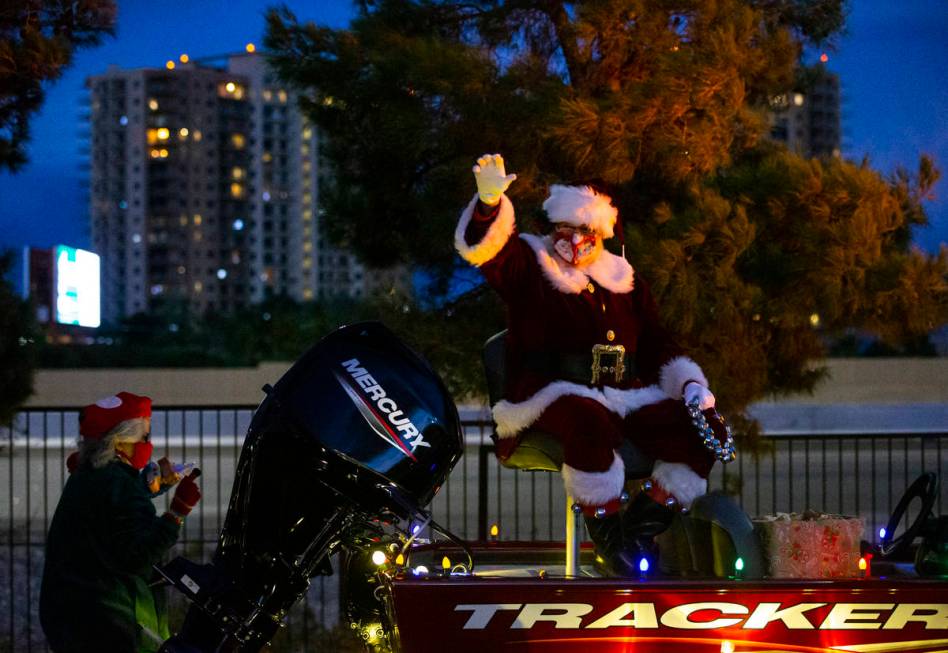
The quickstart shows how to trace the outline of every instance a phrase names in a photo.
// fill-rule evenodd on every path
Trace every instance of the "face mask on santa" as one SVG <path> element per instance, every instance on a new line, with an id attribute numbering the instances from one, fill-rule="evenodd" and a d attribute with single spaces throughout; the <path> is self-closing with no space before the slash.
<path id="1" fill-rule="evenodd" d="M 601 236 L 588 228 L 562 224 L 557 224 L 553 236 L 553 243 L 554 251 L 565 261 L 575 266 L 581 266 L 592 262 L 598 257 L 603 248 Z"/>

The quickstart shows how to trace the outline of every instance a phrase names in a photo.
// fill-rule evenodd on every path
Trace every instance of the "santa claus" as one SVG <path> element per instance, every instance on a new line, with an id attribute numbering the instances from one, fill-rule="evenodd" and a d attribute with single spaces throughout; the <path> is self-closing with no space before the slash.
<path id="1" fill-rule="evenodd" d="M 505 193 L 517 175 L 507 174 L 501 155 L 482 155 L 473 169 L 478 193 L 462 213 L 455 235 L 455 248 L 465 260 L 477 266 L 508 307 L 506 398 L 491 407 L 499 438 L 498 456 L 508 457 L 527 428 L 549 433 L 562 443 L 564 455 L 562 474 L 566 491 L 577 502 L 599 555 L 613 574 L 636 575 L 641 556 L 651 554 L 654 536 L 668 527 L 676 509 L 686 509 L 707 490 L 707 477 L 717 457 L 696 430 L 686 404 L 712 410 L 715 400 L 700 366 L 682 352 L 662 325 L 647 283 L 624 258 L 604 250 L 603 241 L 613 236 L 618 212 L 608 196 L 592 185 L 553 185 L 542 207 L 553 226 L 551 235 L 517 234 L 513 204 Z M 626 478 L 623 462 L 616 450 L 625 438 L 656 461 L 650 478 L 631 502 L 624 490 Z"/>

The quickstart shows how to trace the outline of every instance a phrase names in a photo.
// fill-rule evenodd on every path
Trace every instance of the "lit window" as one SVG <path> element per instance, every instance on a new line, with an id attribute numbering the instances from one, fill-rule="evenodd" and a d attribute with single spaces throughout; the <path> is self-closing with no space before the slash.
<path id="1" fill-rule="evenodd" d="M 160 128 L 156 130 L 156 135 L 159 140 L 166 140 L 170 137 L 170 132 L 168 128 Z"/>
<path id="2" fill-rule="evenodd" d="M 218 93 L 219 97 L 227 97 L 239 100 L 244 97 L 244 90 L 243 86 L 231 81 L 221 84 L 218 88 Z"/>
<path id="3" fill-rule="evenodd" d="M 303 144 L 300 149 L 301 154 L 305 156 L 309 154 L 310 150 L 310 148 L 308 144 Z"/>
<path id="4" fill-rule="evenodd" d="M 141 234 L 136 233 L 132 235 L 132 239 L 133 243 L 138 244 L 142 242 L 142 238 Z"/>
<path id="5" fill-rule="evenodd" d="M 198 242 L 202 241 L 203 237 L 202 233 L 199 231 L 195 231 L 193 235 L 193 240 L 197 242 Z"/>
<path id="6" fill-rule="evenodd" d="M 169 151 L 166 149 L 160 149 L 159 154 L 160 158 L 167 158 L 169 155 Z"/>
<path id="7" fill-rule="evenodd" d="M 303 251 L 306 252 L 311 252 L 312 250 L 312 243 L 310 242 L 305 242 L 303 245 Z"/>
<path id="8" fill-rule="evenodd" d="M 303 292 L 303 298 L 308 300 L 313 299 L 313 293 L 312 289 L 308 288 L 305 288 Z"/>
<path id="9" fill-rule="evenodd" d="M 203 221 L 202 215 L 198 214 L 194 214 L 193 221 L 195 225 L 201 225 Z"/>
<path id="10" fill-rule="evenodd" d="M 286 103 L 287 101 L 287 95 L 286 91 L 282 89 L 278 91 L 278 98 L 281 104 L 282 103 Z"/>
<path id="11" fill-rule="evenodd" d="M 189 55 L 185 53 L 180 55 L 179 60 L 182 63 L 188 63 L 189 61 Z"/>
<path id="12" fill-rule="evenodd" d="M 262 156 L 262 158 L 263 162 L 268 163 L 272 161 L 272 154 L 268 152 L 264 152 Z"/>
<path id="13" fill-rule="evenodd" d="M 194 291 L 194 292 L 198 293 L 202 292 L 203 288 L 203 285 L 201 281 L 195 281 L 193 285 Z"/>
<path id="14" fill-rule="evenodd" d="M 312 200 L 312 195 L 309 193 L 304 193 L 303 196 L 303 202 L 309 204 Z"/>
<path id="15" fill-rule="evenodd" d="M 188 128 L 184 127 L 179 130 L 179 136 L 181 139 L 185 139 L 189 134 L 189 132 Z"/>
<path id="16" fill-rule="evenodd" d="M 272 100 L 273 95 L 271 90 L 267 89 L 265 89 L 262 94 L 264 101 L 268 102 Z"/>
<path id="17" fill-rule="evenodd" d="M 157 111 L 159 107 L 159 105 L 158 101 L 154 98 L 149 98 L 148 103 L 149 109 L 153 111 Z"/>
<path id="18" fill-rule="evenodd" d="M 218 268 L 216 275 L 219 280 L 223 280 L 227 278 L 228 274 L 226 270 L 224 268 L 220 268 L 219 270 Z"/>
<path id="19" fill-rule="evenodd" d="M 127 126 L 128 122 L 128 117 L 124 115 L 123 115 L 119 118 L 119 122 L 121 126 Z"/>
<path id="20" fill-rule="evenodd" d="M 306 256 L 303 260 L 303 268 L 306 269 L 310 269 L 312 266 L 312 259 Z"/>
<path id="21" fill-rule="evenodd" d="M 235 133 L 231 135 L 231 142 L 234 148 L 239 149 L 244 149 L 246 142 L 244 135 L 239 133 Z"/>
<path id="22" fill-rule="evenodd" d="M 156 159 L 160 157 L 160 150 L 156 149 L 152 149 L 151 151 L 150 149 L 150 154 L 151 158 Z"/>
<path id="23" fill-rule="evenodd" d="M 242 185 L 236 182 L 231 184 L 230 188 L 230 192 L 233 198 L 241 198 L 244 193 L 244 189 Z"/>
<path id="24" fill-rule="evenodd" d="M 243 168 L 239 167 L 234 167 L 231 172 L 232 172 L 232 178 L 236 180 L 240 180 L 244 178 L 245 172 Z"/>
<path id="25" fill-rule="evenodd" d="M 193 139 L 196 141 L 201 141 L 202 139 L 202 134 L 200 130 L 195 130 L 193 134 Z"/>
<path id="26" fill-rule="evenodd" d="M 800 93 L 795 93 L 793 96 L 793 102 L 795 106 L 802 106 L 805 100 L 805 96 Z"/>
<path id="27" fill-rule="evenodd" d="M 306 160 L 303 164 L 303 168 L 304 172 L 310 172 L 312 168 L 311 162 L 307 161 Z"/>
<path id="28" fill-rule="evenodd" d="M 244 221 L 240 219 L 236 219 L 233 223 L 233 228 L 235 231 L 239 231 L 243 230 L 244 226 L 245 226 Z"/>
<path id="29" fill-rule="evenodd" d="M 186 267 L 182 265 L 178 266 L 177 271 L 179 275 L 184 275 L 186 272 Z"/>
<path id="30" fill-rule="evenodd" d="M 310 128 L 305 128 L 302 134 L 303 138 L 309 140 L 312 136 L 312 129 Z"/>

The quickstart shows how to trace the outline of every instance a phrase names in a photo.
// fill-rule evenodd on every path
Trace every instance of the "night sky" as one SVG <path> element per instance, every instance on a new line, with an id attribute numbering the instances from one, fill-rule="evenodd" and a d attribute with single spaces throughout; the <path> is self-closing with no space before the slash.
<path id="1" fill-rule="evenodd" d="M 30 164 L 16 175 L 0 171 L 0 247 L 70 245 L 87 248 L 90 243 L 81 153 L 83 83 L 87 76 L 103 72 L 110 63 L 125 68 L 158 67 L 186 52 L 193 58 L 242 50 L 248 41 L 262 45 L 263 15 L 269 3 L 249 0 L 209 1 L 197 0 L 119 2 L 118 34 L 97 48 L 80 51 L 62 78 L 49 87 L 44 108 L 32 121 L 33 141 L 29 149 Z M 847 32 L 829 54 L 828 68 L 840 75 L 843 95 L 843 154 L 858 161 L 867 155 L 873 168 L 888 173 L 900 165 L 914 170 L 921 153 L 931 154 L 948 177 L 948 15 L 948 5 L 942 0 L 851 0 Z M 948 178 L 936 186 L 936 198 L 926 206 L 933 226 L 915 236 L 917 244 L 934 253 L 948 238 Z M 286 2 L 298 17 L 334 27 L 344 27 L 353 12 L 349 1 Z"/>

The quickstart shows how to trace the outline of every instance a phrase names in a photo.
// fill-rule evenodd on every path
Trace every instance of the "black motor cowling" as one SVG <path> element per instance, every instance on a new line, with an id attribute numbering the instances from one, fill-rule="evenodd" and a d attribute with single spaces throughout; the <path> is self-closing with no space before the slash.
<path id="1" fill-rule="evenodd" d="M 363 470 L 370 470 L 401 490 L 404 497 L 417 506 L 427 506 L 462 453 L 461 428 L 455 405 L 438 377 L 425 362 L 410 350 L 380 323 L 363 323 L 342 328 L 332 333 L 307 352 L 276 384 L 266 401 L 278 404 L 277 418 L 305 433 L 313 442 Z M 271 412 L 263 412 L 250 429 L 267 427 L 262 422 L 270 418 Z"/>
<path id="2" fill-rule="evenodd" d="M 238 650 L 256 650 L 265 643 L 285 613 L 305 590 L 311 576 L 327 571 L 327 558 L 340 544 L 344 535 L 368 516 L 390 514 L 409 519 L 431 501 L 462 453 L 463 439 L 456 407 L 442 382 L 429 366 L 380 323 L 370 322 L 341 327 L 318 342 L 295 363 L 272 388 L 256 412 L 243 445 L 224 528 L 212 564 L 199 569 L 179 558 L 166 568 L 166 575 L 180 588 L 177 576 L 204 576 L 201 586 L 219 588 L 209 595 L 191 595 L 195 603 L 177 640 L 181 645 L 166 650 L 215 649 L 224 637 Z"/>

